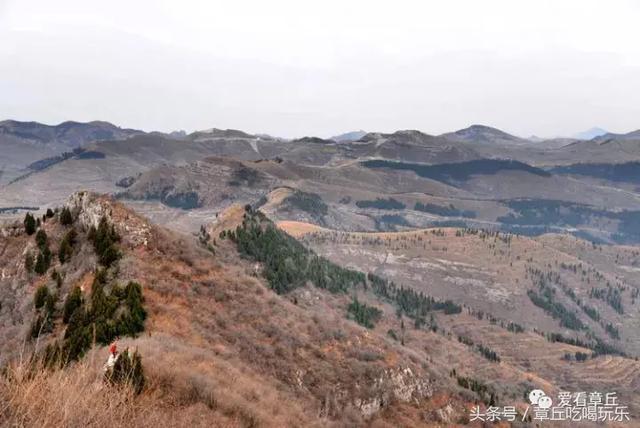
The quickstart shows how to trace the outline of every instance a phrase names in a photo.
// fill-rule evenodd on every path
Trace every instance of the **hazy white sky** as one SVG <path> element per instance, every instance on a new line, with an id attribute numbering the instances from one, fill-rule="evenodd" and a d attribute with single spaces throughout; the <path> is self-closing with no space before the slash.
<path id="1" fill-rule="evenodd" d="M 54 123 L 66 120 L 107 120 L 123 126 L 152 130 L 234 128 L 289 137 L 307 135 L 328 136 L 355 129 L 386 131 L 416 129 L 435 134 L 482 122 L 522 136 L 571 134 L 597 125 L 620 133 L 640 128 L 640 2 L 618 0 L 470 0 L 424 1 L 326 0 L 313 2 L 297 0 L 174 1 L 0 0 L 0 117 Z"/>

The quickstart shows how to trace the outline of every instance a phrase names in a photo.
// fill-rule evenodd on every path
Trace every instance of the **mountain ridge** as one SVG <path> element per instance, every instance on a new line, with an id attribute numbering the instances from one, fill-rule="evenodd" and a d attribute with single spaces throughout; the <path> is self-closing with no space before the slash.
<path id="1" fill-rule="evenodd" d="M 515 136 L 496 128 L 484 125 L 475 124 L 466 128 L 439 135 L 442 137 L 453 140 L 467 143 L 488 144 L 511 145 L 519 145 L 528 144 L 529 140 Z"/>
<path id="2" fill-rule="evenodd" d="M 598 127 L 593 127 L 589 129 L 572 135 L 572 138 L 583 140 L 590 140 L 601 136 L 609 133 L 608 131 L 602 128 Z"/>

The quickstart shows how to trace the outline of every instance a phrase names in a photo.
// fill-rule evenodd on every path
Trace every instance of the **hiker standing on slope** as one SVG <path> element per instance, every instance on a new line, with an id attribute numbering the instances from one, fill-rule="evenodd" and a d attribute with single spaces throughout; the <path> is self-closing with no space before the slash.
<path id="1" fill-rule="evenodd" d="M 117 344 L 115 340 L 110 346 L 109 349 L 109 355 L 107 361 L 104 366 L 104 371 L 106 375 L 114 366 L 119 356 L 119 355 L 117 351 Z"/>

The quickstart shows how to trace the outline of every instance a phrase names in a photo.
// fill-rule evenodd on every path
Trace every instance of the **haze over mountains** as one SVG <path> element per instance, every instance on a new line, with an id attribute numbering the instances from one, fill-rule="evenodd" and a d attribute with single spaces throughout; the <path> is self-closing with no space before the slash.
<path id="1" fill-rule="evenodd" d="M 0 147 L 3 153 L 0 163 L 0 169 L 4 174 L 4 180 L 10 180 L 28 168 L 31 163 L 51 157 L 58 156 L 66 152 L 71 152 L 90 142 L 112 139 L 124 139 L 144 132 L 130 129 L 121 129 L 110 123 L 98 121 L 83 123 L 69 121 L 53 126 L 46 125 L 35 122 L 22 122 L 11 120 L 0 121 Z"/>
<path id="2" fill-rule="evenodd" d="M 47 125 L 6 120 L 0 124 L 0 323 L 0 365 L 13 361 L 22 340 L 31 352 L 58 343 L 68 353 L 70 329 L 83 325 L 94 330 L 106 315 L 97 312 L 101 291 L 117 302 L 130 281 L 140 282 L 147 318 L 139 323 L 116 317 L 134 310 L 114 307 L 103 334 L 136 326 L 144 329 L 124 336 L 125 343 L 141 351 L 148 380 L 142 395 L 125 410 L 131 419 L 152 417 L 163 421 L 171 408 L 185 425 L 274 426 L 411 426 L 468 424 L 471 406 L 514 405 L 523 416 L 528 392 L 537 387 L 549 392 L 616 390 L 635 418 L 640 417 L 640 351 L 637 321 L 640 309 L 640 133 L 603 134 L 590 139 L 528 140 L 482 124 L 436 136 L 415 130 L 352 132 L 327 139 L 309 136 L 291 140 L 218 127 L 191 133 L 143 132 L 100 122 Z M 105 352 L 106 338 L 82 358 L 36 387 L 58 389 L 87 397 L 83 414 L 95 406 L 108 421 L 109 407 L 90 386 L 69 381 L 101 376 L 92 356 Z M 32 401 L 24 399 L 35 385 L 0 383 L 0 396 L 13 394 L 8 413 L 0 411 L 0 421 L 17 421 Z M 80 293 L 81 310 L 73 321 L 64 321 L 65 302 L 72 293 Z M 34 306 L 35 292 L 45 286 L 50 296 L 47 305 Z M 38 222 L 29 235 L 25 213 L 33 213 Z M 54 320 L 48 323 L 39 318 L 45 310 Z M 143 417 L 136 403 L 143 403 L 148 413 Z"/>
<path id="3" fill-rule="evenodd" d="M 331 140 L 333 140 L 337 142 L 345 142 L 356 141 L 358 140 L 367 134 L 365 131 L 361 130 L 357 131 L 354 131 L 345 133 L 335 136 L 331 137 Z"/>
<path id="4" fill-rule="evenodd" d="M 609 133 L 606 130 L 598 127 L 593 127 L 585 131 L 577 133 L 573 135 L 573 138 L 579 139 L 586 140 L 592 139 L 603 135 Z"/>
<path id="5" fill-rule="evenodd" d="M 344 229 L 393 229 L 407 227 L 424 227 L 444 221 L 538 234 L 547 231 L 573 231 L 603 242 L 635 240 L 634 213 L 640 209 L 633 172 L 640 157 L 640 140 L 637 133 L 601 135 L 590 140 L 554 140 L 533 141 L 514 136 L 495 128 L 479 125 L 436 136 L 412 130 L 385 133 L 360 131 L 327 140 L 311 137 L 288 140 L 234 130 L 212 129 L 185 134 L 166 134 L 125 129 L 103 122 L 80 123 L 68 122 L 53 127 L 29 122 L 4 121 L 1 126 L 0 143 L 4 149 L 0 161 L 4 166 L 0 191 L 5 209 L 22 206 L 45 208 L 60 203 L 73 191 L 85 189 L 115 194 L 140 204 L 160 202 L 154 211 L 167 209 L 187 222 L 202 211 L 218 210 L 235 202 L 252 203 L 280 187 L 318 194 L 321 201 L 329 202 L 325 223 Z M 397 199 L 404 209 L 387 209 L 382 205 L 358 206 L 358 200 Z M 305 217 L 304 210 L 293 210 L 290 215 Z M 416 206 L 436 206 L 429 211 L 415 210 Z M 603 165 L 623 165 L 603 171 Z M 529 200 L 530 206 L 524 209 L 521 200 Z M 194 228 L 197 224 L 184 224 L 185 229 Z M 454 210 L 438 209 L 452 205 Z"/>

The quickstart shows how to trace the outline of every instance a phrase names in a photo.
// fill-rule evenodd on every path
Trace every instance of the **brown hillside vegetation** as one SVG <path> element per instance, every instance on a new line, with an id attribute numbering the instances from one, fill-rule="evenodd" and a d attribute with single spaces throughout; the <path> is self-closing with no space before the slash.
<path id="1" fill-rule="evenodd" d="M 290 235 L 296 238 L 302 237 L 308 234 L 313 232 L 324 231 L 329 231 L 321 227 L 313 224 L 295 221 L 279 221 L 277 223 L 278 227 L 285 231 Z"/>
<path id="2" fill-rule="evenodd" d="M 136 338 L 122 340 L 120 346 L 139 349 L 148 381 L 142 395 L 134 397 L 127 391 L 104 386 L 101 381 L 101 366 L 106 356 L 106 348 L 96 347 L 79 362 L 61 370 L 27 376 L 18 354 L 9 347 L 26 340 L 24 333 L 31 320 L 31 301 L 35 288 L 45 277 L 32 278 L 23 271 L 21 254 L 33 239 L 20 232 L 2 238 L 5 257 L 3 286 L 9 281 L 17 286 L 13 313 L 23 315 L 13 320 L 18 326 L 13 343 L 3 342 L 2 354 L 15 356 L 0 384 L 2 425 L 39 426 L 129 426 L 156 426 L 170 421 L 171 426 L 351 426 L 355 425 L 408 426 L 463 421 L 475 396 L 457 387 L 446 362 L 433 351 L 403 347 L 386 335 L 387 325 L 397 324 L 392 308 L 385 308 L 385 321 L 370 331 L 345 318 L 348 295 L 334 295 L 307 286 L 290 295 L 278 296 L 266 286 L 255 264 L 240 258 L 230 241 L 218 242 L 213 253 L 197 244 L 196 239 L 156 227 L 109 199 L 78 193 L 69 203 L 78 210 L 75 226 L 81 231 L 102 215 L 107 215 L 122 238 L 120 245 L 123 256 L 113 274 L 118 282 L 136 280 L 142 284 L 148 318 L 143 333 Z M 95 266 L 95 259 L 81 232 L 82 254 L 75 253 L 72 263 L 62 266 L 55 262 L 50 267 L 66 274 L 60 293 L 61 302 L 73 286 L 88 283 L 86 276 Z M 63 230 L 56 217 L 44 224 L 55 251 Z M 466 349 L 432 332 L 415 332 L 432 343 Z M 62 332 L 63 325 L 56 325 L 53 332 L 40 338 L 40 348 Z M 26 341 L 25 353 L 36 344 Z M 482 360 L 470 353 L 471 361 Z"/>
<path id="3" fill-rule="evenodd" d="M 74 195 L 68 203 L 74 210 L 79 239 L 72 259 L 62 266 L 56 259 L 45 276 L 32 276 L 24 271 L 24 250 L 34 245 L 32 236 L 25 235 L 21 226 L 4 229 L 2 241 L 3 296 L 2 325 L 16 325 L 0 349 L 8 361 L 6 373 L 0 379 L 0 424 L 14 426 L 268 426 L 454 426 L 468 423 L 469 409 L 475 405 L 514 405 L 523 414 L 525 393 L 536 387 L 552 393 L 562 390 L 616 390 L 635 415 L 639 407 L 635 393 L 640 373 L 636 360 L 604 354 L 580 363 L 562 359 L 568 353 L 591 353 L 591 349 L 550 341 L 523 322 L 525 332 L 511 331 L 506 324 L 508 312 L 495 319 L 464 306 L 461 313 L 432 310 L 424 326 L 399 312 L 390 300 L 381 299 L 364 287 L 334 294 L 308 284 L 280 296 L 270 288 L 262 265 L 240 255 L 233 241 L 211 234 L 241 226 L 248 216 L 244 208 L 232 207 L 203 230 L 210 236 L 187 236 L 155 226 L 109 198 L 83 193 Z M 62 323 L 36 341 L 25 339 L 33 316 L 33 296 L 38 285 L 52 286 L 48 275 L 53 268 L 64 274 L 59 301 L 77 284 L 88 298 L 97 260 L 83 230 L 107 216 L 120 236 L 121 259 L 108 273 L 119 284 L 134 280 L 143 285 L 144 306 L 148 314 L 144 332 L 133 338 L 122 338 L 120 346 L 141 352 L 147 382 L 140 396 L 128 389 L 108 386 L 102 382 L 102 365 L 108 351 L 97 344 L 80 361 L 60 370 L 31 372 L 23 357 L 63 333 Z M 346 234 L 291 224 L 297 232 L 312 231 L 304 240 L 341 264 L 359 264 L 370 273 L 380 269 L 379 252 L 384 247 L 384 272 L 439 298 L 446 298 L 440 277 L 434 274 L 444 265 L 460 277 L 469 269 L 489 277 L 493 269 L 505 271 L 509 256 L 516 261 L 521 251 L 536 260 L 544 241 L 519 238 L 508 243 L 450 229 L 397 234 Z M 347 308 L 355 296 L 363 303 L 382 310 L 382 317 L 369 329 L 347 318 Z M 57 253 L 65 228 L 57 215 L 44 224 L 52 249 Z M 411 282 L 392 263 L 413 264 L 420 252 L 427 274 Z M 478 393 L 462 387 L 467 377 L 485 386 L 487 392 Z M 489 245 L 496 254 L 491 265 L 480 257 Z M 477 350 L 479 344 L 498 354 L 496 359 Z M 335 252 L 328 252 L 323 243 L 331 241 Z M 460 244 L 455 254 L 443 248 Z M 538 322 L 546 316 L 531 309 Z M 553 332 L 556 320 L 545 320 Z M 365 255 L 370 264 L 355 259 Z"/>
<path id="4" fill-rule="evenodd" d="M 442 299 L 450 298 L 466 307 L 462 314 L 451 316 L 437 315 L 437 325 L 454 337 L 463 337 L 494 350 L 501 359 L 500 364 L 478 365 L 474 371 L 477 376 L 485 379 L 500 378 L 504 383 L 523 384 L 533 381 L 550 390 L 598 390 L 617 391 L 638 413 L 640 401 L 636 392 L 640 382 L 640 365 L 636 359 L 639 352 L 634 336 L 637 329 L 637 288 L 640 283 L 637 269 L 639 253 L 635 247 L 617 246 L 600 246 L 565 235 L 545 235 L 535 238 L 447 228 L 393 233 L 349 233 L 323 230 L 294 222 L 280 222 L 279 226 L 301 238 L 311 247 L 339 264 L 374 272 Z M 554 300 L 576 316 L 586 327 L 582 329 L 569 328 L 528 299 L 527 290 L 537 290 L 535 271 L 553 274 L 544 284 L 554 290 Z M 597 351 L 548 340 L 550 333 L 560 334 L 566 338 L 581 338 L 585 343 L 594 337 L 627 353 L 626 357 L 615 355 L 597 355 Z M 592 297 L 591 289 L 609 289 L 619 290 L 622 314 L 613 308 L 615 301 Z M 578 352 L 594 355 L 583 362 L 566 360 L 566 356 Z M 621 337 L 614 338 L 602 327 L 609 323 L 615 326 Z M 586 306 L 593 308 L 601 318 L 597 323 L 583 310 Z M 515 333 L 515 326 L 522 327 L 523 332 Z M 460 356 L 450 355 L 451 361 L 456 361 Z M 459 363 L 468 367 L 464 357 Z"/>

